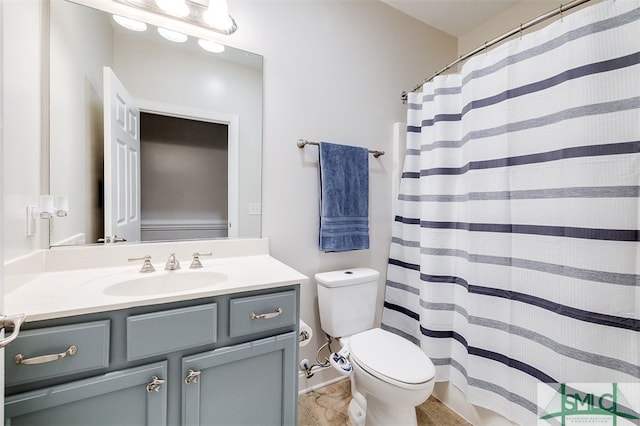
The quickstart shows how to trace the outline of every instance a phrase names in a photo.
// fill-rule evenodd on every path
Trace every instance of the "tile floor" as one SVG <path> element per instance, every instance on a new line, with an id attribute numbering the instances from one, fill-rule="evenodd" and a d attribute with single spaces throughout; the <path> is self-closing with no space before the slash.
<path id="1" fill-rule="evenodd" d="M 348 416 L 347 408 L 351 398 L 349 380 L 343 380 L 320 389 L 299 396 L 299 417 L 298 426 L 351 426 Z M 417 408 L 418 426 L 447 426 L 470 425 L 468 423 L 435 398 L 431 396 L 426 402 Z"/>

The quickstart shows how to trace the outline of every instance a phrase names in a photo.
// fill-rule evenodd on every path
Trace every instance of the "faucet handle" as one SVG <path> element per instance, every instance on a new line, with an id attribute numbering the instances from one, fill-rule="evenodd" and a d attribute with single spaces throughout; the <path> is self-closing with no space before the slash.
<path id="1" fill-rule="evenodd" d="M 180 269 L 180 263 L 178 259 L 176 257 L 175 253 L 171 253 L 169 257 L 165 266 L 165 270 L 175 270 Z"/>
<path id="2" fill-rule="evenodd" d="M 155 269 L 151 262 L 151 256 L 149 255 L 144 255 L 146 256 L 135 258 L 129 258 L 128 260 L 129 262 L 134 261 L 142 260 L 144 261 L 142 266 L 140 270 L 141 273 L 148 273 L 153 272 L 156 270 Z"/>
<path id="3" fill-rule="evenodd" d="M 197 252 L 193 253 L 193 258 L 192 262 L 190 266 L 191 269 L 195 269 L 202 268 L 203 266 L 200 260 L 201 255 L 202 256 L 212 256 L 213 252 L 206 253 L 202 253 Z"/>

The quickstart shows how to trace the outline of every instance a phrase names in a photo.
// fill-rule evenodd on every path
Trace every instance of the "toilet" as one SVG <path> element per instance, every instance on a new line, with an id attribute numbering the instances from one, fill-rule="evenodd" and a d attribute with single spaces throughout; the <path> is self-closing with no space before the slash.
<path id="1" fill-rule="evenodd" d="M 379 272 L 368 268 L 355 268 L 315 274 L 317 286 L 321 328 L 328 335 L 339 340 L 342 347 L 339 352 L 329 355 L 330 363 L 344 375 L 350 375 L 352 399 L 349 405 L 349 418 L 355 426 L 371 425 L 417 425 L 415 407 L 423 403 L 432 393 L 435 380 L 435 367 L 425 353 L 416 345 L 400 336 L 379 328 L 373 328 L 376 310 Z"/>

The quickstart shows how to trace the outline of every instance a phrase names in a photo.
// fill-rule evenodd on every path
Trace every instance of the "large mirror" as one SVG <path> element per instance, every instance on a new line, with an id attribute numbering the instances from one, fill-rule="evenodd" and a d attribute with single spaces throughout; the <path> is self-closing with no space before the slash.
<path id="1" fill-rule="evenodd" d="M 50 245 L 88 244 L 102 242 L 105 236 L 134 242 L 145 241 L 212 238 L 259 237 L 261 218 L 262 82 L 262 56 L 228 47 L 221 54 L 202 50 L 194 36 L 181 43 L 169 41 L 159 35 L 156 27 L 149 25 L 146 31 L 138 32 L 123 28 L 106 12 L 63 0 L 50 0 L 50 194 L 68 197 L 68 214 L 50 218 Z M 129 133 L 139 139 L 139 147 L 122 150 L 114 124 L 127 122 Z M 136 222 L 137 230 L 125 236 L 120 224 Z M 122 90 L 131 99 L 120 105 L 124 96 L 117 90 Z M 115 146 L 105 151 L 105 144 Z"/>

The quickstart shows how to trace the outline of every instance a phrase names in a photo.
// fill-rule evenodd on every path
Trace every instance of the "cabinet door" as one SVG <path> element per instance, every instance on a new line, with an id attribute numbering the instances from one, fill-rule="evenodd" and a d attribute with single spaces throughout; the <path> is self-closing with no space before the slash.
<path id="1" fill-rule="evenodd" d="M 297 345 L 296 333 L 292 332 L 235 346 L 222 348 L 184 358 L 182 365 L 183 378 L 187 378 L 191 370 L 196 373 L 197 380 L 184 380 L 183 391 L 182 416 L 184 425 L 296 425 L 297 391 L 295 358 Z"/>
<path id="2" fill-rule="evenodd" d="M 164 380 L 167 376 L 167 362 L 160 362 L 145 366 L 114 372 L 91 378 L 11 396 L 5 399 L 5 425 L 10 426 L 26 425 L 31 426 L 75 425 L 82 426 L 107 425 L 117 426 L 128 425 L 166 425 L 166 413 L 167 401 L 166 384 L 159 387 L 156 391 L 147 388 L 154 376 Z"/>

